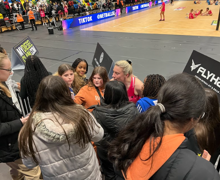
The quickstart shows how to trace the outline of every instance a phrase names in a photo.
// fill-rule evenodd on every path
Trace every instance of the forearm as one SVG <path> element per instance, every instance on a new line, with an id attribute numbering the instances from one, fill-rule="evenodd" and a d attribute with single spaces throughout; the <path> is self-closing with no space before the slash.
<path id="1" fill-rule="evenodd" d="M 16 132 L 20 131 L 20 129 L 21 129 L 23 125 L 20 119 L 18 119 L 13 121 L 1 123 L 0 126 L 0 137 L 7 135 L 12 134 Z"/>

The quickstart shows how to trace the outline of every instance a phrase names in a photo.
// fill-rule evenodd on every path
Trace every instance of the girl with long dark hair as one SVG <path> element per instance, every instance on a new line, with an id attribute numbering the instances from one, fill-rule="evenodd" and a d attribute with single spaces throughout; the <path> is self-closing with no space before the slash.
<path id="1" fill-rule="evenodd" d="M 71 97 L 69 89 L 61 77 L 57 76 L 48 76 L 42 80 L 37 91 L 36 102 L 30 115 L 29 119 L 19 134 L 19 146 L 21 154 L 23 158 L 23 162 L 29 169 L 39 164 L 44 180 L 55 180 L 72 179 L 83 180 L 87 179 L 94 180 L 100 180 L 102 179 L 97 158 L 94 150 L 90 141 L 98 142 L 103 136 L 103 129 L 96 121 L 94 117 L 80 105 L 75 104 Z"/>
<path id="2" fill-rule="evenodd" d="M 26 99 L 28 97 L 30 102 L 30 106 L 33 107 L 35 100 L 36 93 L 39 85 L 42 79 L 50 74 L 45 67 L 38 57 L 34 55 L 32 55 L 27 58 L 25 66 L 24 75 L 21 80 L 20 82 L 21 84 L 20 96 L 22 99 Z"/>
<path id="3" fill-rule="evenodd" d="M 101 165 L 102 171 L 105 176 L 105 180 L 118 179 L 117 174 L 114 170 L 113 165 L 108 159 L 107 152 L 109 142 L 116 138 L 118 133 L 130 122 L 139 114 L 137 109 L 134 103 L 129 102 L 125 84 L 119 81 L 111 81 L 106 83 L 103 103 L 99 106 L 94 106 L 93 114 L 104 130 L 104 138 L 100 142 L 96 143 L 97 148 L 97 152 Z"/>
<path id="4" fill-rule="evenodd" d="M 187 140 L 184 136 L 184 133 L 192 129 L 202 116 L 205 110 L 205 92 L 199 81 L 193 76 L 185 74 L 178 74 L 169 79 L 161 88 L 158 94 L 158 102 L 156 106 L 152 106 L 145 112 L 139 115 L 136 120 L 132 121 L 125 129 L 121 131 L 116 139 L 112 143 L 109 153 L 109 157 L 117 169 L 122 171 L 127 180 L 160 180 L 164 179 L 169 180 L 192 180 L 196 179 L 203 180 L 219 180 L 220 176 L 211 163 L 204 159 L 198 156 L 193 152 L 187 148 Z"/>

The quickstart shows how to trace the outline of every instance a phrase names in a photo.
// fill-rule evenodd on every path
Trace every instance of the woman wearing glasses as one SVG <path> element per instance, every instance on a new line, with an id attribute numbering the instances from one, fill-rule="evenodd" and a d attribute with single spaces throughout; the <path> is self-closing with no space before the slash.
<path id="1" fill-rule="evenodd" d="M 31 170 L 27 169 L 23 164 L 19 154 L 18 143 L 17 141 L 19 132 L 23 125 L 28 119 L 28 117 L 23 118 L 19 111 L 13 103 L 12 100 L 11 94 L 5 82 L 11 74 L 11 63 L 7 55 L 0 53 L 0 118 L 0 162 L 5 163 L 11 168 L 10 173 L 13 179 L 23 179 L 25 176 L 26 178 L 39 179 L 41 173 L 39 167 L 37 167 Z"/>

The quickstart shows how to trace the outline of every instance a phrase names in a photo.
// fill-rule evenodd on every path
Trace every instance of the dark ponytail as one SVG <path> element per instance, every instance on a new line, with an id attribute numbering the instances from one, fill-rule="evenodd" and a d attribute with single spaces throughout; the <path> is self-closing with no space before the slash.
<path id="1" fill-rule="evenodd" d="M 123 130 L 119 134 L 117 138 L 111 142 L 109 153 L 109 158 L 114 164 L 117 169 L 122 170 L 125 175 L 128 168 L 141 151 L 145 143 L 149 139 L 150 141 L 150 155 L 147 159 L 141 159 L 145 161 L 149 160 L 160 147 L 163 139 L 165 125 L 164 121 L 170 121 L 173 127 L 180 130 L 192 119 L 198 119 L 201 115 L 205 108 L 205 94 L 204 90 L 202 86 L 195 77 L 185 74 L 179 74 L 169 79 L 164 85 L 163 85 L 158 94 L 158 103 L 161 103 L 165 108 L 165 112 L 162 112 L 159 105 L 150 107 L 147 111 L 141 114 L 133 121 Z M 155 139 L 159 137 L 159 142 Z"/>

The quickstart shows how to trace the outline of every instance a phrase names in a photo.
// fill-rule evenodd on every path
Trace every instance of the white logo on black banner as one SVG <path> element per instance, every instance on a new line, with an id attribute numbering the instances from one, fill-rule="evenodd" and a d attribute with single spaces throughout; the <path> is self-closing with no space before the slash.
<path id="1" fill-rule="evenodd" d="M 99 61 L 101 64 L 104 58 L 104 52 L 102 52 L 100 56 L 100 59 Z"/>
<path id="2" fill-rule="evenodd" d="M 197 66 L 192 59 L 192 65 L 189 67 L 191 67 L 191 71 L 192 71 L 199 67 L 201 64 L 197 64 Z"/>

